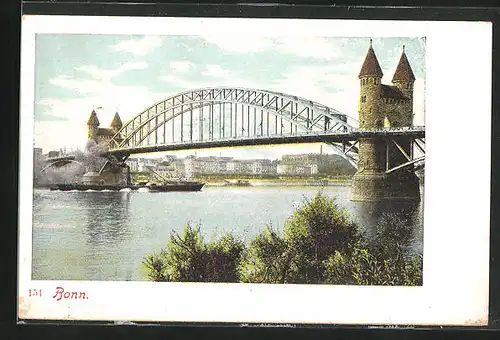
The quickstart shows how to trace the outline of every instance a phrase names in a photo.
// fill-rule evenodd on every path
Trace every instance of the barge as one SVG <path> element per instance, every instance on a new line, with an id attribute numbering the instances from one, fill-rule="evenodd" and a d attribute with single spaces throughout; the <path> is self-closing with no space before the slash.
<path id="1" fill-rule="evenodd" d="M 116 185 L 94 184 L 57 184 L 50 187 L 50 190 L 69 191 L 85 191 L 89 190 L 98 191 L 119 191 L 125 189 L 129 189 L 133 191 L 136 191 L 140 189 L 147 189 L 151 192 L 163 192 L 186 191 L 200 191 L 205 183 L 192 181 L 180 181 L 178 182 L 172 182 L 160 184 L 149 183 L 145 185 Z"/>
<path id="2" fill-rule="evenodd" d="M 224 179 L 224 186 L 244 186 L 242 187 L 252 186 L 252 185 L 249 181 L 245 180 L 240 180 L 240 179 L 232 181 L 233 180 L 228 180 Z"/>

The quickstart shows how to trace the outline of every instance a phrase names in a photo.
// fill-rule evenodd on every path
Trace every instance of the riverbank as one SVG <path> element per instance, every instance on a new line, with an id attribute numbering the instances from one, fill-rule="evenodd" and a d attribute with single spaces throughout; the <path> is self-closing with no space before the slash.
<path id="1" fill-rule="evenodd" d="M 337 186 L 343 186 L 350 185 L 351 179 L 343 180 L 295 180 L 263 179 L 247 179 L 243 181 L 250 183 L 247 185 L 228 185 L 228 183 L 224 181 L 218 180 L 200 179 L 200 181 L 204 182 L 206 187 L 226 187 L 231 188 L 244 187 L 300 187 L 309 186 L 314 187 Z"/>

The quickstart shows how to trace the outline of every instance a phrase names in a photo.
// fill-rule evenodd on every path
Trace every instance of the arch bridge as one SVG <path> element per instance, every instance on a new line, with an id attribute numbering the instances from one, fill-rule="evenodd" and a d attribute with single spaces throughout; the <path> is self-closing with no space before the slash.
<path id="1" fill-rule="evenodd" d="M 142 111 L 124 125 L 110 140 L 107 156 L 122 162 L 132 154 L 190 149 L 278 144 L 322 142 L 331 145 L 353 165 L 357 165 L 358 141 L 363 138 L 381 138 L 387 141 L 387 145 L 395 144 L 406 158 L 406 162 L 386 169 L 386 174 L 412 166 L 418 168 L 422 166 L 425 158 L 425 130 L 423 126 L 401 127 L 391 127 L 375 129 L 359 129 L 355 120 L 335 109 L 301 97 L 272 91 L 242 88 L 222 87 L 214 87 L 187 91 L 174 95 L 156 103 Z M 402 137 L 411 139 L 412 145 L 410 154 L 397 144 Z"/>

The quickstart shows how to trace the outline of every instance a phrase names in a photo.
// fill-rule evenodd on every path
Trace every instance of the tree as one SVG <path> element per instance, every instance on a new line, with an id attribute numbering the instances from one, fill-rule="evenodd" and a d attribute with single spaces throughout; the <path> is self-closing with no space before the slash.
<path id="1" fill-rule="evenodd" d="M 239 274 L 242 282 L 255 283 L 287 283 L 291 263 L 293 256 L 293 251 L 286 242 L 272 226 L 267 225 L 264 230 L 251 240 L 248 248 L 245 253 L 244 259 L 239 267 Z"/>
<path id="2" fill-rule="evenodd" d="M 198 226 L 192 227 L 186 224 L 182 237 L 173 232 L 165 249 L 146 257 L 143 262 L 148 270 L 150 281 L 201 282 L 293 283 L 359 285 L 422 285 L 422 256 L 404 257 L 404 248 L 401 243 L 409 234 L 404 226 L 395 228 L 388 239 L 385 235 L 376 246 L 369 246 L 356 224 L 352 222 L 345 209 L 340 209 L 334 200 L 319 192 L 312 200 L 306 200 L 301 208 L 297 209 L 285 223 L 282 235 L 269 224 L 252 239 L 247 247 L 240 239 L 229 233 L 222 234 L 219 238 L 205 242 Z M 383 229 L 379 234 L 388 233 L 389 228 Z"/>
<path id="3" fill-rule="evenodd" d="M 332 284 L 353 285 L 421 285 L 422 283 L 422 256 L 415 257 L 408 261 L 401 263 L 396 260 L 391 258 L 381 259 L 369 253 L 367 249 L 362 249 L 356 248 L 350 255 L 343 255 L 338 251 L 328 259 L 325 268 L 326 283 Z"/>
<path id="4" fill-rule="evenodd" d="M 362 236 L 357 225 L 351 221 L 347 211 L 338 207 L 334 199 L 326 197 L 322 192 L 318 192 L 312 200 L 305 200 L 305 204 L 299 209 L 285 222 L 284 231 L 284 239 L 291 249 L 295 250 L 296 256 L 292 262 L 291 281 L 298 283 L 321 283 L 324 279 L 325 261 L 336 251 L 343 253 L 349 253 L 353 248 L 355 244 L 361 241 Z"/>
<path id="5" fill-rule="evenodd" d="M 197 224 L 194 228 L 188 224 L 184 228 L 182 236 L 173 231 L 167 243 L 167 247 L 159 252 L 148 256 L 144 259 L 143 264 L 148 271 L 150 280 L 157 281 L 192 282 L 239 282 L 237 268 L 240 262 L 240 258 L 245 247 L 242 241 L 229 234 L 224 234 L 218 239 L 205 243 L 204 239 Z"/>

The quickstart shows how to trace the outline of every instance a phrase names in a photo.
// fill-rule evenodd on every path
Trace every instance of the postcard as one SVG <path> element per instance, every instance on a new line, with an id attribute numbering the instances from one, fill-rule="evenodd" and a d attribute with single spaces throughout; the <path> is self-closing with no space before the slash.
<path id="1" fill-rule="evenodd" d="M 23 16 L 21 61 L 19 254 L 18 319 L 149 322 L 200 322 L 254 324 L 460 325 L 488 324 L 492 24 L 484 22 L 390 21 L 221 18 L 38 16 Z M 474 142 L 465 138 L 465 132 L 474 133 Z"/>

